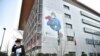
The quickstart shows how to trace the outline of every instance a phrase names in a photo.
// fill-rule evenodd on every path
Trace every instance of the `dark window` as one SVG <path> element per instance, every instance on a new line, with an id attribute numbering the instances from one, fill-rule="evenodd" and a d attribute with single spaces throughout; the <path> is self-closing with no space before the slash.
<path id="1" fill-rule="evenodd" d="M 39 13 L 42 13 L 42 5 L 39 5 Z"/>
<path id="2" fill-rule="evenodd" d="M 38 14 L 38 23 L 40 23 L 41 25 L 42 21 L 42 14 Z"/>
<path id="3" fill-rule="evenodd" d="M 66 13 L 64 13 L 65 17 L 71 19 L 71 15 L 70 15 Z"/>
<path id="4" fill-rule="evenodd" d="M 70 41 L 74 41 L 74 37 L 72 36 L 67 36 L 67 40 Z"/>
<path id="5" fill-rule="evenodd" d="M 43 0 L 38 0 L 40 5 L 44 4 L 43 3 Z"/>
<path id="6" fill-rule="evenodd" d="M 66 28 L 72 29 L 72 24 L 66 23 Z"/>
<path id="7" fill-rule="evenodd" d="M 63 5 L 64 7 L 65 8 L 69 10 L 70 9 L 69 6 L 65 5 Z"/>
<path id="8" fill-rule="evenodd" d="M 39 13 L 42 13 L 42 2 L 44 1 L 40 0 L 39 1 Z"/>
<path id="9" fill-rule="evenodd" d="M 40 33 L 41 33 L 42 27 L 40 23 L 37 28 L 37 32 Z"/>
<path id="10" fill-rule="evenodd" d="M 41 38 L 41 34 L 38 34 L 37 36 L 37 40 L 39 40 Z"/>

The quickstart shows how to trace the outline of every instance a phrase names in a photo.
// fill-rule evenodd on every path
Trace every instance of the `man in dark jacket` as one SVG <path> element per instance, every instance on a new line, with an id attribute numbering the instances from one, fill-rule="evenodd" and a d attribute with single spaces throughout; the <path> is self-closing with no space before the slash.
<path id="1" fill-rule="evenodd" d="M 25 46 L 21 45 L 21 39 L 18 39 L 14 42 L 16 43 L 12 48 L 12 52 L 13 52 L 15 56 L 25 56 L 25 52 L 24 47 Z"/>

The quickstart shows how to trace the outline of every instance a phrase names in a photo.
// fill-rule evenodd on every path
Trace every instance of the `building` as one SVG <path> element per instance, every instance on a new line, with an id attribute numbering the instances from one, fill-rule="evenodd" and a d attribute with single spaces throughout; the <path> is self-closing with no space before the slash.
<path id="1" fill-rule="evenodd" d="M 47 54 L 47 53 L 52 54 L 56 54 L 60 56 L 67 54 L 69 54 L 71 56 L 81 56 L 82 52 L 84 52 L 88 55 L 86 56 L 91 56 L 96 55 L 100 56 L 100 23 L 100 14 L 93 10 L 87 7 L 82 4 L 77 2 L 77 0 L 23 0 L 22 8 L 20 18 L 19 26 L 19 30 L 24 30 L 23 40 L 26 52 L 28 56 L 34 55 L 38 53 L 42 53 Z"/>

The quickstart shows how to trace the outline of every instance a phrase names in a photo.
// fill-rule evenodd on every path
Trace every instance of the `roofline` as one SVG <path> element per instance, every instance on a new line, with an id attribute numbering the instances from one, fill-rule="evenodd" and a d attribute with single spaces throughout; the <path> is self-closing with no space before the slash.
<path id="1" fill-rule="evenodd" d="M 22 12 L 23 1 L 25 0 L 22 0 L 21 8 L 20 15 L 19 21 L 18 30 L 22 30 L 20 26 L 21 22 L 21 18 L 20 20 Z"/>
<path id="2" fill-rule="evenodd" d="M 24 30 L 24 28 L 27 22 L 30 12 L 35 1 L 36 0 L 23 0 L 22 3 L 20 16 L 19 24 L 18 29 L 20 30 Z M 99 13 L 87 6 L 81 3 L 76 0 L 71 0 L 74 2 L 80 5 L 88 10 L 94 14 L 100 17 L 100 13 Z"/>
<path id="3" fill-rule="evenodd" d="M 35 1 L 36 0 L 23 0 L 22 3 L 20 15 L 19 23 L 18 30 L 24 30 L 24 27 L 26 24 L 30 13 L 33 5 Z"/>

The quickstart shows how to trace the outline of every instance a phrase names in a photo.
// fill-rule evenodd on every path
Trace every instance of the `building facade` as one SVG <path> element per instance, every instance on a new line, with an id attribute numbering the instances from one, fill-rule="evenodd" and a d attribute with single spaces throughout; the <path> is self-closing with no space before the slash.
<path id="1" fill-rule="evenodd" d="M 38 53 L 42 53 L 46 54 L 47 53 L 52 54 L 56 54 L 60 56 L 62 56 L 66 54 L 69 54 L 71 56 L 81 56 L 82 52 L 84 52 L 88 55 L 86 56 L 99 56 L 100 54 L 100 17 L 92 13 L 91 12 L 84 9 L 80 8 L 76 6 L 75 6 L 69 2 L 68 2 L 65 0 L 36 0 L 33 5 L 30 13 L 28 19 L 27 23 L 24 28 L 24 31 L 23 40 L 26 52 L 27 55 L 30 56 L 34 55 Z"/>

